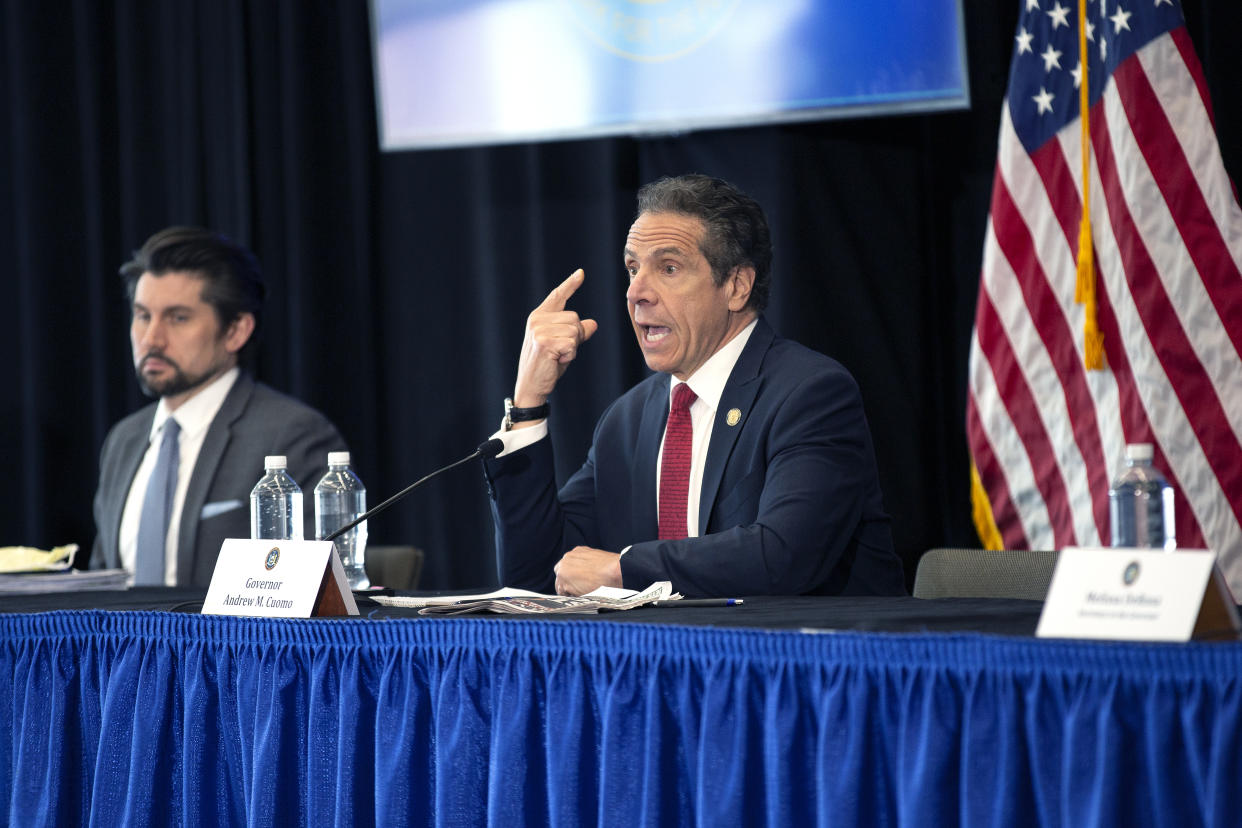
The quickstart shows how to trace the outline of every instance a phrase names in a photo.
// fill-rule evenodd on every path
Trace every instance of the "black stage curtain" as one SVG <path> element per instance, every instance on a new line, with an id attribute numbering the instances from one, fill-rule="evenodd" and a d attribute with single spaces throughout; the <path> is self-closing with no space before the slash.
<path id="1" fill-rule="evenodd" d="M 345 434 L 373 504 L 435 467 L 467 454 L 495 429 L 512 383 L 526 314 L 563 277 L 581 265 L 588 279 L 572 306 L 602 325 L 557 389 L 551 419 L 562 480 L 581 462 L 596 418 L 608 402 L 646 373 L 625 315 L 620 251 L 638 185 L 659 175 L 695 171 L 730 178 L 765 204 L 775 231 L 775 281 L 769 317 L 779 331 L 844 362 L 859 380 L 874 435 L 886 501 L 909 580 L 920 552 L 935 545 L 977 545 L 968 506 L 968 460 L 963 431 L 966 366 L 999 120 L 1020 0 L 965 0 L 972 106 L 966 111 L 627 138 L 386 154 L 378 152 L 367 5 L 359 0 L 47 0 L 1 0 L 0 250 L 7 267 L 8 323 L 1 328 L 0 415 L 0 545 L 91 544 L 98 450 L 109 425 L 144 402 L 133 378 L 118 267 L 149 233 L 174 222 L 210 225 L 254 247 L 264 265 L 271 293 L 257 375 L 323 410 Z M 480 471 L 454 470 L 371 523 L 372 542 L 417 544 L 428 552 L 423 584 L 431 588 L 489 587 L 496 580 L 490 516 Z M 1185 0 L 1187 22 L 1205 65 L 1227 163 L 1236 177 L 1240 166 L 1239 52 L 1229 44 L 1242 22 L 1237 0 Z"/>

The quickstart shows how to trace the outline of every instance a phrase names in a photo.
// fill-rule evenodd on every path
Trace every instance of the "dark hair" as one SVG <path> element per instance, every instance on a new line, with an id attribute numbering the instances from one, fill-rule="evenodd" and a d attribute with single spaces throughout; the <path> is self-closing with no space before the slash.
<path id="1" fill-rule="evenodd" d="M 755 278 L 747 306 L 759 313 L 766 307 L 769 293 L 772 250 L 769 228 L 763 211 L 757 202 L 727 182 L 720 179 L 698 174 L 691 174 L 675 177 L 664 177 L 643 186 L 638 193 L 638 214 L 662 212 L 674 213 L 701 219 L 706 231 L 701 250 L 712 269 L 714 282 L 722 285 L 736 267 L 749 266 L 754 268 Z"/>
<path id="2" fill-rule="evenodd" d="M 119 270 L 124 283 L 128 301 L 132 306 L 138 281 L 145 272 L 157 277 L 167 273 L 182 271 L 192 273 L 203 280 L 202 299 L 212 306 L 223 330 L 243 313 L 253 314 L 256 329 L 239 353 L 239 360 L 246 360 L 257 345 L 261 328 L 261 316 L 266 292 L 258 260 L 249 250 L 220 234 L 199 227 L 175 226 L 161 230 L 150 237 Z"/>

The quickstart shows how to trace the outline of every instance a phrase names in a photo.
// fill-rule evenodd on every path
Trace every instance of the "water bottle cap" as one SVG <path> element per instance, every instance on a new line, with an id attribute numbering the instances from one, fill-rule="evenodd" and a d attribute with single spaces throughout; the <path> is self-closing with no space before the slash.
<path id="1" fill-rule="evenodd" d="M 342 465 L 347 466 L 350 462 L 350 453 L 347 451 L 336 451 L 328 453 L 328 465 L 333 466 Z"/>
<path id="2" fill-rule="evenodd" d="M 1153 457 L 1153 445 L 1150 443 L 1133 443 L 1126 446 L 1125 455 L 1127 460 L 1151 460 Z"/>
<path id="3" fill-rule="evenodd" d="M 285 469 L 287 465 L 286 457 L 282 455 L 277 455 L 275 456 L 265 456 L 264 465 L 265 463 L 265 469 Z"/>

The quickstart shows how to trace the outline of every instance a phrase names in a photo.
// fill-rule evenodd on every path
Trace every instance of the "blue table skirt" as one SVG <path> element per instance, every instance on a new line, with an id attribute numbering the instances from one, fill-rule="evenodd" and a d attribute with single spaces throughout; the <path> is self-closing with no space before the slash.
<path id="1" fill-rule="evenodd" d="M 1044 641 L 976 635 L 814 633 L 485 618 L 370 621 L 273 621 L 161 613 L 88 612 L 0 615 L 0 809 L 9 824 L 432 825 L 1170 825 L 1235 825 L 1242 821 L 1242 644 L 1140 645 Z"/>

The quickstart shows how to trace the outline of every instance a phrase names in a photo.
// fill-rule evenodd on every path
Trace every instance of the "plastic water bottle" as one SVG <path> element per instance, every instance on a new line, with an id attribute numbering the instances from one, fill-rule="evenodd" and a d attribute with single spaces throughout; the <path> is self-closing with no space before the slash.
<path id="1" fill-rule="evenodd" d="M 257 539 L 302 540 L 304 535 L 303 524 L 303 492 L 286 470 L 286 456 L 265 456 L 265 473 L 253 489 L 250 496 L 251 522 L 251 537 Z"/>
<path id="2" fill-rule="evenodd" d="M 328 456 L 328 471 L 314 488 L 316 538 L 322 539 L 351 522 L 366 511 L 366 489 L 350 467 L 350 452 L 330 452 Z M 368 589 L 370 584 L 365 571 L 365 551 L 367 540 L 367 525 L 365 521 L 337 537 L 334 541 L 351 589 Z"/>
<path id="3" fill-rule="evenodd" d="M 1161 473 L 1152 466 L 1153 446 L 1148 443 L 1126 445 L 1124 467 L 1109 491 L 1109 501 L 1112 547 L 1162 548 L 1172 552 L 1176 547 L 1174 517 L 1173 490 Z"/>

